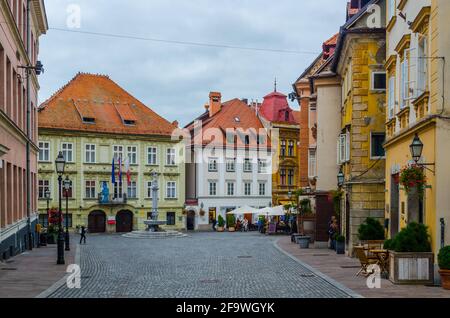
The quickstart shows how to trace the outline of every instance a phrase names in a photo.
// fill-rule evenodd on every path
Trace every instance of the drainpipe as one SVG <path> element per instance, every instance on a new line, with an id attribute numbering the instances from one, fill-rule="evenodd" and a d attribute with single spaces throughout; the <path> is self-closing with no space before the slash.
<path id="1" fill-rule="evenodd" d="M 446 226 L 444 218 L 442 218 L 440 219 L 441 235 L 441 249 L 445 247 L 445 224 Z"/>
<path id="2" fill-rule="evenodd" d="M 30 141 L 32 137 L 31 126 L 31 105 L 30 82 L 30 71 L 26 70 L 27 74 L 26 75 L 27 83 L 26 81 L 27 101 L 27 118 L 26 122 L 27 126 L 26 130 L 27 130 L 26 157 L 26 169 L 27 173 L 26 180 L 27 178 L 26 187 L 27 223 L 28 245 L 28 249 L 31 250 L 33 249 L 33 239 L 31 227 L 31 188 L 30 155 L 31 143 Z M 27 0 L 26 35 L 26 50 L 28 58 L 31 62 L 31 58 L 29 54 L 30 50 L 30 10 L 31 0 Z"/>

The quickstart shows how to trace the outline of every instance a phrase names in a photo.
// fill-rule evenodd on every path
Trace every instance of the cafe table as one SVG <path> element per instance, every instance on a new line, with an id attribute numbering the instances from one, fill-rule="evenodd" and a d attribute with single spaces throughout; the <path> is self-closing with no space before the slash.
<path id="1" fill-rule="evenodd" d="M 389 252 L 388 250 L 380 249 L 376 249 L 368 251 L 376 257 L 378 261 L 378 265 L 380 266 L 380 270 L 381 274 L 384 278 L 387 278 L 389 274 Z"/>

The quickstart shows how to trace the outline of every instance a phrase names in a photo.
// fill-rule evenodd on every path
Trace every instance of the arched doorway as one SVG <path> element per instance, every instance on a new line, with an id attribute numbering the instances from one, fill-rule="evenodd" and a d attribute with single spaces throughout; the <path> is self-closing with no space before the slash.
<path id="1" fill-rule="evenodd" d="M 102 233 L 106 232 L 106 216 L 105 212 L 101 211 L 94 211 L 89 214 L 88 219 L 88 229 L 89 233 Z"/>
<path id="2" fill-rule="evenodd" d="M 119 233 L 125 233 L 132 232 L 133 228 L 133 213 L 129 211 L 124 210 L 117 213 L 116 218 L 116 232 Z"/>
<path id="3" fill-rule="evenodd" d="M 195 229 L 195 211 L 189 211 L 187 215 L 187 230 L 190 231 L 194 231 Z"/>

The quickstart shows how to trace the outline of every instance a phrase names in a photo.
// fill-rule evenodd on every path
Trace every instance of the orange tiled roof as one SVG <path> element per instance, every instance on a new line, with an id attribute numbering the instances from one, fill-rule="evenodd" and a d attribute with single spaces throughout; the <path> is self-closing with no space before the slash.
<path id="1" fill-rule="evenodd" d="M 338 36 L 339 38 L 339 33 L 334 34 L 331 38 L 324 42 L 324 45 L 335 45 L 337 44 Z"/>
<path id="2" fill-rule="evenodd" d="M 205 133 L 208 128 L 219 128 L 222 132 L 225 141 L 227 129 L 232 129 L 243 132 L 253 129 L 259 134 L 260 129 L 265 129 L 256 114 L 256 110 L 237 98 L 223 103 L 220 111 L 211 117 L 209 117 L 209 113 L 207 112 L 200 116 L 197 120 L 202 120 L 202 125 L 203 133 Z M 192 123 L 186 127 L 191 131 L 194 129 L 194 123 Z M 208 143 L 212 140 L 205 140 L 208 138 L 204 136 L 203 138 L 203 145 Z M 266 139 L 267 145 L 270 146 L 270 141 Z"/>
<path id="3" fill-rule="evenodd" d="M 127 92 L 107 76 L 79 73 L 74 78 L 40 106 L 38 118 L 39 128 L 59 129 L 81 131 L 127 134 L 142 135 L 158 135 L 169 136 L 176 127 L 150 109 Z M 96 121 L 92 122 L 83 121 L 83 118 Z"/>
<path id="4" fill-rule="evenodd" d="M 295 111 L 294 109 L 293 113 L 294 119 L 296 123 L 300 124 L 300 118 L 301 112 L 299 111 Z"/>

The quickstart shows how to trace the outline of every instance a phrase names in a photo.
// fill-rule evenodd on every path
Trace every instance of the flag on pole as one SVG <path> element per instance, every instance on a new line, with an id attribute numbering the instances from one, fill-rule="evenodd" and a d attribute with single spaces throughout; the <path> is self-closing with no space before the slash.
<path id="1" fill-rule="evenodd" d="M 129 187 L 131 184 L 131 178 L 130 161 L 128 156 L 125 160 L 125 170 L 127 179 L 127 183 Z"/>
<path id="2" fill-rule="evenodd" d="M 119 184 L 122 185 L 122 159 L 120 155 L 119 158 Z"/>
<path id="3" fill-rule="evenodd" d="M 116 183 L 115 172 L 115 159 L 113 156 L 112 165 L 112 172 L 111 176 L 112 184 L 115 184 Z"/>

